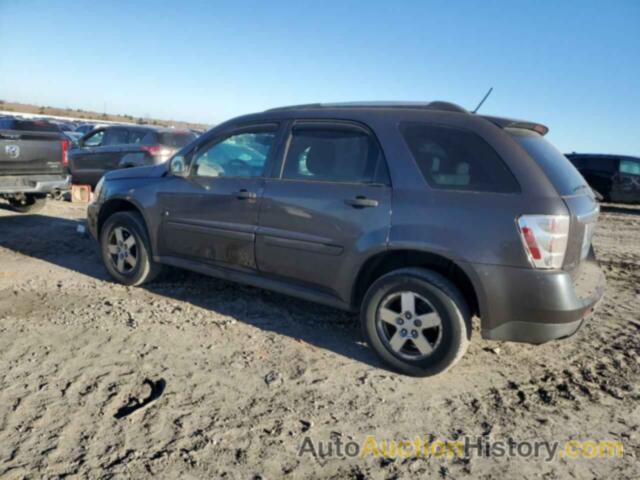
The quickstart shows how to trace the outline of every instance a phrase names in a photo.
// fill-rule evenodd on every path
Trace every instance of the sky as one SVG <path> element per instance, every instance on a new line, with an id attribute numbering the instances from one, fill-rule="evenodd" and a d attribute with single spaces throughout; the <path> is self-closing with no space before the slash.
<path id="1" fill-rule="evenodd" d="M 565 152 L 572 151 L 640 155 L 640 0 L 490 1 L 372 0 L 306 1 L 198 1 L 194 0 L 148 1 L 0 0 L 0 99 L 55 106 L 214 124 L 238 115 L 278 106 L 302 103 L 375 100 L 450 101 L 472 110 L 490 87 L 495 89 L 480 112 L 537 121 L 550 126 L 549 139 Z"/>

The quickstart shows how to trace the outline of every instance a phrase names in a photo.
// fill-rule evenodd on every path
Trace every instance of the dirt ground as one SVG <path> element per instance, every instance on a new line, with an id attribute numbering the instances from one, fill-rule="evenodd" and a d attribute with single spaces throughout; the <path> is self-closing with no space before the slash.
<path id="1" fill-rule="evenodd" d="M 596 250 L 608 279 L 606 297 L 587 325 L 572 339 L 539 346 L 493 343 L 482 340 L 475 324 L 471 347 L 457 367 L 442 376 L 426 379 L 405 377 L 386 370 L 363 343 L 354 316 L 276 294 L 175 270 L 146 288 L 126 288 L 110 281 L 98 258 L 92 240 L 75 232 L 84 215 L 84 207 L 51 201 L 40 214 L 20 215 L 0 208 L 0 478 L 144 478 L 158 475 L 164 478 L 439 478 L 640 478 L 640 208 L 611 206 L 602 215 L 595 239 Z M 427 435 L 440 440 L 486 435 L 495 440 L 622 440 L 625 452 L 622 458 L 606 459 L 472 458 L 315 458 L 309 454 L 297 456 L 304 438 L 362 442 L 368 434 L 380 439 L 411 439 Z M 156 401 L 120 420 L 113 416 L 131 397 L 142 398 L 149 392 L 143 380 L 166 381 L 166 389 Z"/>

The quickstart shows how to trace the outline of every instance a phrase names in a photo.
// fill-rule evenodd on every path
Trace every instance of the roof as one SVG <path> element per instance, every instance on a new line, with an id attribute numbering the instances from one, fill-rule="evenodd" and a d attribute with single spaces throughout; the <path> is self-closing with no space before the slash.
<path id="1" fill-rule="evenodd" d="M 268 112 L 291 110 L 328 109 L 385 109 L 419 109 L 445 111 L 459 113 L 469 113 L 466 109 L 453 103 L 441 101 L 421 102 L 378 101 L 372 102 L 348 102 L 326 103 L 319 103 L 295 105 L 275 108 L 267 110 Z"/>
<path id="2" fill-rule="evenodd" d="M 570 157 L 592 158 L 609 159 L 627 159 L 640 160 L 640 157 L 636 157 L 628 155 L 605 154 L 585 153 L 572 152 L 570 153 L 566 153 L 565 156 Z"/>
<path id="3" fill-rule="evenodd" d="M 420 102 L 378 101 L 372 102 L 352 102 L 330 103 L 316 103 L 296 105 L 275 108 L 267 110 L 267 112 L 279 112 L 313 110 L 336 110 L 349 109 L 370 110 L 391 109 L 396 110 L 403 109 L 422 110 L 436 112 L 443 112 L 466 115 L 476 115 L 475 113 L 470 112 L 464 108 L 454 103 L 443 101 Z M 514 119 L 503 117 L 477 115 L 479 117 L 488 121 L 501 128 L 519 128 L 534 131 L 541 135 L 546 135 L 549 130 L 548 126 L 535 122 Z"/>
<path id="4" fill-rule="evenodd" d="M 192 133 L 187 129 L 166 127 L 162 126 L 139 124 L 140 125 L 120 124 L 115 124 L 111 125 L 104 125 L 99 128 L 123 128 L 141 130 L 152 130 L 159 133 Z"/>

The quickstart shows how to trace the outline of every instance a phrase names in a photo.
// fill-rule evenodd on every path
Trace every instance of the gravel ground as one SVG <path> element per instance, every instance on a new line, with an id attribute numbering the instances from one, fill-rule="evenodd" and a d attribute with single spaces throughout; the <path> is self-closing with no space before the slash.
<path id="1" fill-rule="evenodd" d="M 602 214 L 594 244 L 608 280 L 606 297 L 589 323 L 572 339 L 539 346 L 485 342 L 480 338 L 477 324 L 469 351 L 453 371 L 431 379 L 416 379 L 388 372 L 362 342 L 356 320 L 352 315 L 272 293 L 175 270 L 145 288 L 129 288 L 110 282 L 97 256 L 93 242 L 75 231 L 85 212 L 84 207 L 53 201 L 39 214 L 21 216 L 0 208 L 0 478 L 144 478 L 159 474 L 165 478 L 412 478 L 418 476 L 441 478 L 638 478 L 640 474 L 640 208 L 611 206 Z M 625 447 L 622 459 L 490 458 L 476 455 L 466 459 L 428 458 L 315 458 L 309 454 L 297 456 L 304 438 L 362 442 L 368 434 L 380 439 L 455 438 L 484 435 L 494 440 L 620 440 Z M 122 419 L 113 417 L 132 397 L 142 399 L 150 393 L 144 379 L 167 382 L 158 399 Z"/>

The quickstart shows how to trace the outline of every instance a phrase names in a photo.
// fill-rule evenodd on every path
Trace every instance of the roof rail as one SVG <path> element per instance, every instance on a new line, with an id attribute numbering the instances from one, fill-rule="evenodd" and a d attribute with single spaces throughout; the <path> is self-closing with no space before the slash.
<path id="1" fill-rule="evenodd" d="M 469 113 L 466 109 L 456 104 L 442 101 L 422 102 L 398 102 L 392 101 L 388 102 L 384 101 L 380 102 L 351 102 L 329 103 L 314 103 L 279 107 L 266 110 L 270 112 L 292 110 L 321 109 L 364 108 L 368 109 L 383 108 L 396 108 L 419 109 L 460 113 Z"/>

